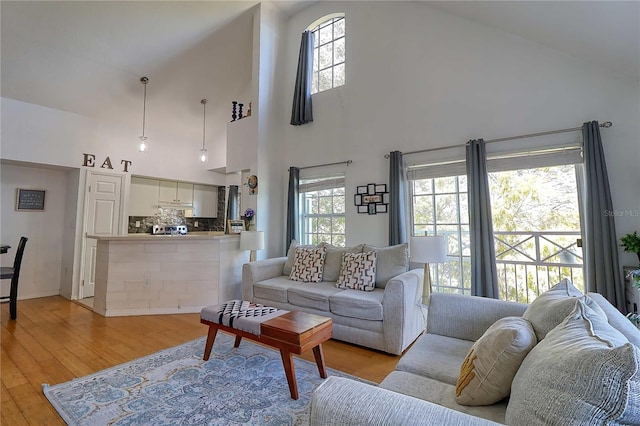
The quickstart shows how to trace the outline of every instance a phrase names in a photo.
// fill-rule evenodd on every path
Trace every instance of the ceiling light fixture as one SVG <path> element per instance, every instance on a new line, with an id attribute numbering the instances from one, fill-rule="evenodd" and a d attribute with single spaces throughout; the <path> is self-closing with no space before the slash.
<path id="1" fill-rule="evenodd" d="M 149 144 L 147 141 L 148 138 L 145 135 L 145 131 L 146 109 L 146 99 L 147 85 L 149 81 L 148 77 L 143 77 L 139 80 L 144 86 L 143 110 L 142 131 L 142 136 L 139 137 L 140 141 L 139 150 L 141 152 L 145 152 L 148 150 Z"/>
<path id="2" fill-rule="evenodd" d="M 206 112 L 206 107 L 207 99 L 203 99 L 202 98 L 201 103 L 203 106 L 203 134 L 202 147 L 200 151 L 200 162 L 205 163 L 208 161 L 208 153 L 205 147 L 205 134 Z"/>

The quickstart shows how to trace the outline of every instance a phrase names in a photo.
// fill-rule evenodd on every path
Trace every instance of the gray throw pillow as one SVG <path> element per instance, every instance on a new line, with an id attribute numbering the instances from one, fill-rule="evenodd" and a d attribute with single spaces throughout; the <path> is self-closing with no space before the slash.
<path id="1" fill-rule="evenodd" d="M 342 263 L 342 255 L 345 253 L 362 253 L 362 245 L 358 245 L 354 247 L 336 247 L 326 244 L 327 248 L 323 273 L 323 281 L 336 282 L 340 274 Z"/>
<path id="2" fill-rule="evenodd" d="M 511 394 L 506 413 L 506 424 L 528 425 L 609 424 L 640 424 L 640 375 L 638 371 L 640 360 L 640 351 L 602 317 L 586 306 L 581 299 L 574 298 L 574 311 L 534 347 L 522 363 L 512 383 Z"/>
<path id="3" fill-rule="evenodd" d="M 546 292 L 538 296 L 529 306 L 523 314 L 523 318 L 530 321 L 536 334 L 538 341 L 544 339 L 548 332 L 554 328 L 559 324 L 571 313 L 575 306 L 575 300 L 580 299 L 604 319 L 607 320 L 607 316 L 602 309 L 594 300 L 587 296 L 583 296 L 581 292 L 573 286 L 569 280 L 566 278 Z"/>
<path id="4" fill-rule="evenodd" d="M 409 266 L 408 243 L 385 247 L 377 247 L 365 244 L 361 252 L 376 251 L 377 260 L 376 261 L 376 288 L 385 288 L 388 281 L 396 276 L 409 270 Z"/>

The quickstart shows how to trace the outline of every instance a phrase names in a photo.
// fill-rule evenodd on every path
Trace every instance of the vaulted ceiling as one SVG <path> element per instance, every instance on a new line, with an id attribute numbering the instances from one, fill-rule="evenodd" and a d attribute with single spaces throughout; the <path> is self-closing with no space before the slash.
<path id="1" fill-rule="evenodd" d="M 124 121 L 134 126 L 140 119 L 141 76 L 148 75 L 150 96 L 163 95 L 175 102 L 165 102 L 164 112 L 177 120 L 193 115 L 188 127 L 197 131 L 200 114 L 199 98 L 214 95 L 227 99 L 240 88 L 204 87 L 197 83 L 210 73 L 230 73 L 228 65 L 234 58 L 202 56 L 210 44 L 229 46 L 236 56 L 250 55 L 252 23 L 245 13 L 258 1 L 223 1 L 111 2 L 79 1 L 59 2 L 1 1 L 1 84 L 2 96 L 48 107 L 109 120 Z M 640 2 L 636 1 L 459 1 L 433 1 L 425 4 L 523 37 L 569 54 L 625 77 L 640 80 Z M 316 1 L 272 2 L 286 15 L 292 15 Z M 192 65 L 186 68 L 180 65 L 188 60 Z"/>

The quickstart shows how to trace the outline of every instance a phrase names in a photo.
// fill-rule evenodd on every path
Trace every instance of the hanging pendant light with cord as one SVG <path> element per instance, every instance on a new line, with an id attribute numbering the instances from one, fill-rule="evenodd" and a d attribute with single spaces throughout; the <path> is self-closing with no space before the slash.
<path id="1" fill-rule="evenodd" d="M 139 151 L 143 153 L 148 151 L 149 144 L 147 141 L 148 138 L 145 135 L 146 108 L 146 91 L 149 80 L 147 77 L 143 77 L 139 80 L 144 86 L 143 108 L 142 131 L 142 136 L 139 137 L 140 141 L 139 147 Z"/>
<path id="2" fill-rule="evenodd" d="M 205 163 L 208 161 L 208 153 L 205 147 L 205 135 L 206 113 L 206 107 L 207 99 L 203 99 L 202 98 L 201 103 L 203 106 L 203 134 L 202 147 L 200 151 L 200 162 Z"/>

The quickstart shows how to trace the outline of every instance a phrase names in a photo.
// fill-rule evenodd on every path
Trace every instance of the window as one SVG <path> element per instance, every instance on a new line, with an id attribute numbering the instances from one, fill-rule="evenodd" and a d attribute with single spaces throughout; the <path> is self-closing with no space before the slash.
<path id="1" fill-rule="evenodd" d="M 582 252 L 576 241 L 580 236 L 580 217 L 578 205 L 578 183 L 576 179 L 576 164 L 581 162 L 580 149 L 574 148 L 561 149 L 489 157 L 487 164 L 489 177 L 499 291 L 501 299 L 529 303 L 539 294 L 565 277 L 570 278 L 578 288 L 583 287 Z M 411 219 L 413 235 L 444 235 L 447 241 L 449 261 L 443 264 L 431 265 L 434 291 L 470 294 L 470 247 L 467 189 L 464 161 L 408 167 L 411 199 Z"/>
<path id="2" fill-rule="evenodd" d="M 329 243 L 335 246 L 343 247 L 346 243 L 345 232 L 345 182 L 344 175 L 336 175 L 332 176 L 300 179 L 301 213 L 301 234 L 303 244 L 317 244 L 321 242 Z"/>
<path id="3" fill-rule="evenodd" d="M 311 94 L 321 92 L 336 87 L 341 86 L 345 84 L 345 28 L 345 21 L 344 14 L 333 15 L 328 19 L 322 18 L 323 22 L 314 27 L 310 28 L 314 35 L 314 50 Z"/>

